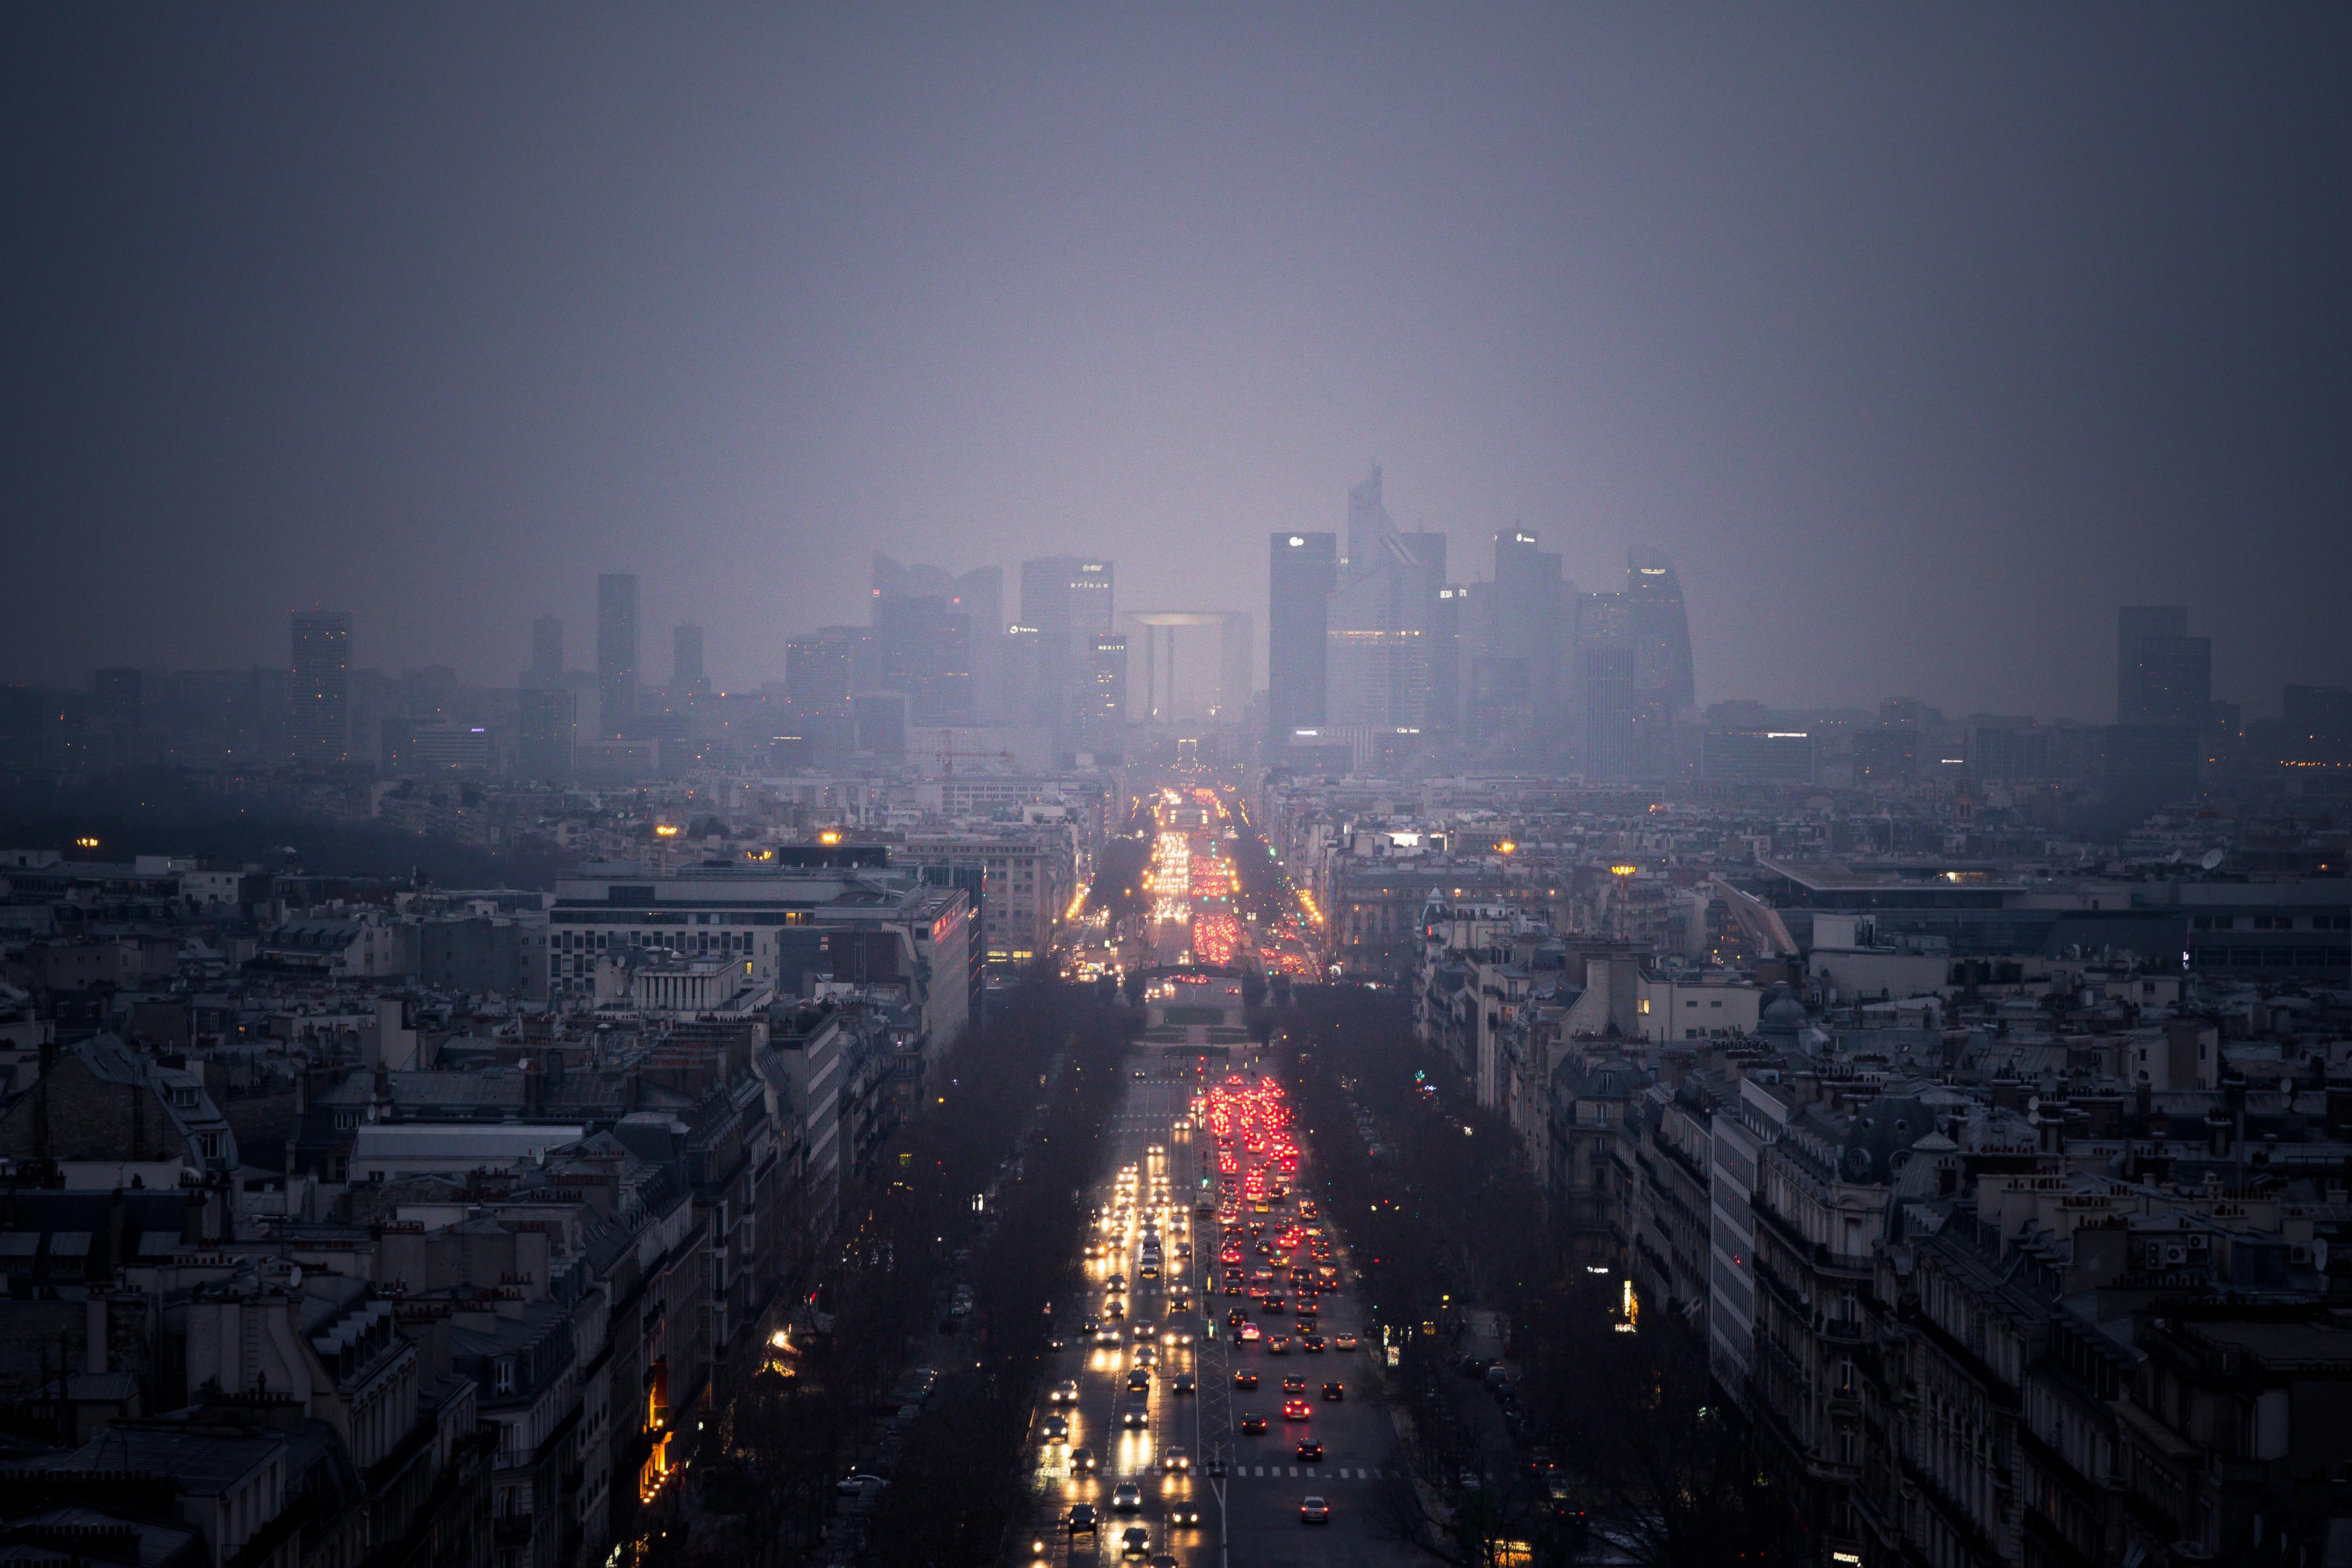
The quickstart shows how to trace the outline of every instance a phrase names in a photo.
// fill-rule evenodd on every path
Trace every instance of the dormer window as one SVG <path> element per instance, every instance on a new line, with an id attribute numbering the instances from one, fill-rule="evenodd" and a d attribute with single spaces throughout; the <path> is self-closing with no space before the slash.
<path id="1" fill-rule="evenodd" d="M 355 1110 L 344 1110 L 334 1113 L 334 1126 L 339 1131 L 352 1131 L 359 1125 L 359 1113 Z"/>
<path id="2" fill-rule="evenodd" d="M 492 1374 L 493 1393 L 500 1395 L 510 1395 L 515 1392 L 517 1369 L 515 1359 L 509 1356 L 498 1358 L 493 1362 Z"/>

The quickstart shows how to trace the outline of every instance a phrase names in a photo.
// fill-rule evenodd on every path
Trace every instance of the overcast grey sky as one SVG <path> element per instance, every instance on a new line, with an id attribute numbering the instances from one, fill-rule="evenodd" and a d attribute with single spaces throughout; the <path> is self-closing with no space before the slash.
<path id="1" fill-rule="evenodd" d="M 2281 681 L 2348 676 L 2352 25 L 2344 7 L 2084 5 L 759 8 L 491 6 L 14 6 L 0 23 L 9 211 L 5 676 L 79 683 L 92 665 L 283 663 L 289 608 L 352 609 L 361 663 L 510 679 L 536 613 L 565 614 L 577 663 L 591 655 L 594 573 L 644 573 L 649 674 L 667 673 L 667 624 L 700 619 L 722 683 L 777 674 L 791 632 L 862 614 L 869 550 L 962 569 L 1066 549 L 1114 556 L 1121 606 L 1264 608 L 1267 530 L 1344 527 L 1344 489 L 1379 460 L 1399 522 L 1449 530 L 1457 577 L 1483 574 L 1496 527 L 1531 525 L 1589 587 L 1615 581 L 1635 540 L 1673 555 L 1691 601 L 1701 698 L 1866 702 L 1900 690 L 1967 710 L 2110 716 L 2115 606 L 2179 600 L 2214 638 L 2217 692 L 2274 707 Z"/>

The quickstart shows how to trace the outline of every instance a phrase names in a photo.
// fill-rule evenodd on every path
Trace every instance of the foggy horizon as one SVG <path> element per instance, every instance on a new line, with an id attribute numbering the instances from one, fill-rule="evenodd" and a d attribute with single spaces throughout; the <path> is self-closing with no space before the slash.
<path id="1" fill-rule="evenodd" d="M 670 624 L 702 622 L 716 685 L 779 678 L 788 635 L 863 617 L 869 553 L 966 571 L 1034 556 L 1096 553 L 1116 562 L 1118 609 L 1241 609 L 1258 618 L 1263 683 L 1268 533 L 1345 528 L 1347 490 L 1378 462 L 1399 527 L 1446 531 L 1454 581 L 1486 577 L 1496 528 L 1530 528 L 1586 591 L 1617 586 L 1629 546 L 1666 553 L 1688 599 L 1699 700 L 1870 706 L 1898 692 L 1946 708 L 2102 720 L 2112 712 L 2116 607 L 2177 602 L 2212 642 L 2213 694 L 2271 712 L 2284 681 L 2343 682 L 2347 268 L 2342 12 L 2080 9 L 2033 13 L 1245 12 L 664 17 L 593 13 L 20 11 L 8 19 L 11 193 L 40 243 L 16 247 L 10 438 L 22 600 L 0 678 L 80 687 L 94 667 L 284 664 L 289 611 L 350 610 L 357 666 L 454 665 L 469 684 L 506 685 L 529 660 L 531 618 L 558 613 L 586 664 L 599 571 L 641 575 L 647 679 L 665 673 Z"/>

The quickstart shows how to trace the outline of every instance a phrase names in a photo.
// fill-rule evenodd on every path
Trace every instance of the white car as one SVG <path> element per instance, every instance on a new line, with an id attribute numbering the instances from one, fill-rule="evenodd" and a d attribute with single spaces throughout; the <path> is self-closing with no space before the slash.
<path id="1" fill-rule="evenodd" d="M 1115 1488 L 1111 1500 L 1111 1507 L 1114 1511 L 1131 1512 L 1139 1511 L 1143 1503 L 1139 1487 L 1134 1482 L 1122 1482 Z"/>

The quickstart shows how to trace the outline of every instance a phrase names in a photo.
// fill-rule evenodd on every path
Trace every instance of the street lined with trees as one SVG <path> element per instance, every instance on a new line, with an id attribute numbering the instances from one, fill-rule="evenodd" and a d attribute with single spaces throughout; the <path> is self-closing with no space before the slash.
<path id="1" fill-rule="evenodd" d="M 944 1565 L 992 1562 L 1026 1504 L 1020 1436 L 1055 1323 L 1048 1310 L 1076 1283 L 1070 1267 L 1086 1214 L 1078 1198 L 1099 1161 L 1105 1121 L 1121 1094 L 1118 1060 L 1133 1017 L 1040 970 L 997 1002 L 998 1010 L 950 1052 L 883 1155 L 873 1186 L 844 1197 L 857 1211 L 842 1245 L 808 1291 L 787 1343 L 706 1427 L 695 1469 L 700 1509 L 689 1536 L 665 1546 L 686 1562 L 747 1568 L 833 1560 L 856 1547 L 866 1561 Z M 880 1483 L 843 1490 L 845 1478 L 887 1469 Z M 920 1365 L 936 1375 L 928 1387 L 912 1375 Z"/>
<path id="2" fill-rule="evenodd" d="M 1392 990 L 1302 987 L 1281 1014 L 1281 1065 L 1312 1142 L 1329 1211 L 1344 1218 L 1371 1313 L 1400 1354 L 1393 1375 L 1411 1425 L 1405 1448 L 1414 1483 L 1395 1487 L 1385 1502 L 1392 1529 L 1446 1563 L 1568 1563 L 1596 1552 L 1664 1568 L 1783 1561 L 1789 1539 L 1787 1509 L 1758 1472 L 1739 1422 L 1709 1389 L 1703 1346 L 1679 1323 L 1628 1324 L 1621 1270 L 1599 1275 L 1571 1260 L 1499 1116 L 1477 1108 L 1465 1081 L 1415 1037 L 1404 1001 Z M 1498 1390 L 1462 1375 L 1471 1325 L 1493 1314 L 1504 1327 Z"/>

